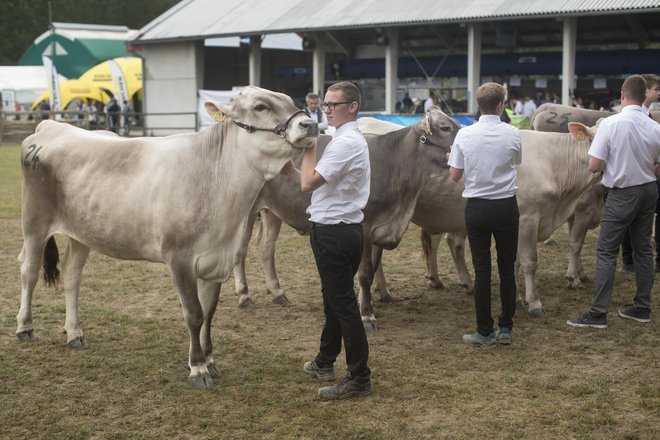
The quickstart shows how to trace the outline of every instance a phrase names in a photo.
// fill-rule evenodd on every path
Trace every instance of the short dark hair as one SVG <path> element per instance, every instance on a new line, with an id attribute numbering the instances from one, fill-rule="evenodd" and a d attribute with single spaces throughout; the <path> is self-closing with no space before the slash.
<path id="1" fill-rule="evenodd" d="M 492 82 L 487 82 L 480 86 L 477 91 L 477 102 L 482 114 L 495 114 L 496 108 L 499 103 L 503 102 L 506 96 L 506 89 L 500 84 Z"/>
<path id="2" fill-rule="evenodd" d="M 315 93 L 308 93 L 306 96 L 306 102 L 312 99 L 320 100 L 319 99 L 319 95 Z"/>
<path id="3" fill-rule="evenodd" d="M 328 87 L 327 91 L 341 91 L 343 94 L 346 101 L 354 102 L 352 101 L 358 102 L 358 112 L 361 106 L 361 95 L 359 90 L 357 86 L 350 82 L 346 81 L 342 81 L 333 84 Z"/>
<path id="4" fill-rule="evenodd" d="M 645 79 L 640 75 L 632 75 L 625 79 L 621 89 L 627 99 L 636 102 L 641 103 L 645 102 L 647 85 Z"/>
<path id="5" fill-rule="evenodd" d="M 660 79 L 657 75 L 653 74 L 643 74 L 639 75 L 646 81 L 647 90 L 655 87 L 660 83 Z"/>

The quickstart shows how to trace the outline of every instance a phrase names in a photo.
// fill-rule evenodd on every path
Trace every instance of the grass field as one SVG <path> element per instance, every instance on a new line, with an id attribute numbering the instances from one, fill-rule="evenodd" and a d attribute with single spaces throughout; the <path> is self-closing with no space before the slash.
<path id="1" fill-rule="evenodd" d="M 214 326 L 215 360 L 223 374 L 212 390 L 194 390 L 187 382 L 188 335 L 171 279 L 164 265 L 120 261 L 91 253 L 81 290 L 81 317 L 89 348 L 80 352 L 68 349 L 62 329 L 65 309 L 62 285 L 52 290 L 38 283 L 33 304 L 36 343 L 20 343 L 14 335 L 20 298 L 19 254 L 21 247 L 19 146 L 1 145 L 0 154 L 0 439 L 564 439 L 660 439 L 660 319 L 645 325 L 619 319 L 611 313 L 607 330 L 586 330 L 567 327 L 564 321 L 587 309 L 594 283 L 590 280 L 583 291 L 571 291 L 564 286 L 568 244 L 564 227 L 556 233 L 557 246 L 540 246 L 538 281 L 548 316 L 544 319 L 530 318 L 520 306 L 515 321 L 513 345 L 479 350 L 461 343 L 461 335 L 474 329 L 473 301 L 458 283 L 445 246 L 438 257 L 446 289 L 437 291 L 426 286 L 418 239 L 419 229 L 411 226 L 399 249 L 385 254 L 385 269 L 395 301 L 391 303 L 374 302 L 380 330 L 369 335 L 375 395 L 362 400 L 322 403 L 315 397 L 319 383 L 301 374 L 301 366 L 317 352 L 323 314 L 317 274 L 307 239 L 285 226 L 278 245 L 277 259 L 282 286 L 291 302 L 286 306 L 274 305 L 267 294 L 255 244 L 251 246 L 247 270 L 256 308 L 238 309 L 232 281 L 223 287 Z M 612 311 L 633 299 L 633 277 L 617 274 Z M 596 231 L 589 233 L 583 255 L 587 272 L 593 277 Z M 498 312 L 498 295 L 494 288 L 494 313 Z M 336 368 L 345 368 L 342 354 Z"/>

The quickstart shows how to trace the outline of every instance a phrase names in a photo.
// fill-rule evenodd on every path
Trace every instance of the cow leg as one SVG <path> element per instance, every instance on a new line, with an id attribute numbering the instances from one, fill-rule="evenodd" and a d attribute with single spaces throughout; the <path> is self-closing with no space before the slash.
<path id="1" fill-rule="evenodd" d="M 374 274 L 372 258 L 372 252 L 369 251 L 371 245 L 370 238 L 365 230 L 362 257 L 358 271 L 359 291 L 359 304 L 362 321 L 366 331 L 373 331 L 377 330 L 377 321 L 373 309 L 371 294 L 371 287 L 373 282 Z"/>
<path id="2" fill-rule="evenodd" d="M 544 317 L 545 313 L 540 299 L 535 281 L 535 277 L 538 261 L 537 249 L 538 229 L 538 220 L 520 218 L 520 224 L 517 259 L 516 266 L 522 267 L 525 281 L 525 296 L 528 307 L 528 313 L 534 317 Z"/>
<path id="3" fill-rule="evenodd" d="M 374 290 L 378 292 L 382 301 L 388 302 L 393 300 L 393 299 L 389 291 L 388 284 L 384 274 L 382 255 L 381 256 L 380 263 L 377 267 L 374 276 Z"/>
<path id="4" fill-rule="evenodd" d="M 203 312 L 204 319 L 200 334 L 201 346 L 203 352 L 206 360 L 206 365 L 210 375 L 214 378 L 219 378 L 221 375 L 215 364 L 213 357 L 213 349 L 211 335 L 212 320 L 217 307 L 221 287 L 221 283 L 207 281 L 199 279 L 197 280 L 198 296 Z"/>
<path id="5" fill-rule="evenodd" d="M 169 264 L 173 278 L 182 306 L 184 318 L 189 332 L 190 347 L 189 348 L 189 363 L 190 373 L 189 380 L 194 387 L 199 388 L 211 388 L 213 384 L 212 376 L 208 370 L 206 362 L 206 358 L 201 346 L 201 330 L 204 323 L 204 314 L 197 290 L 197 280 L 193 272 L 192 262 L 188 261 L 175 261 Z"/>
<path id="6" fill-rule="evenodd" d="M 573 289 L 582 288 L 583 286 L 582 282 L 587 280 L 581 260 L 581 253 L 588 227 L 576 221 L 575 215 L 568 220 L 568 229 L 570 240 L 569 262 L 566 274 L 567 283 L 567 287 Z"/>
<path id="7" fill-rule="evenodd" d="M 439 243 L 441 238 L 440 234 L 430 234 L 422 228 L 420 238 L 421 242 L 422 254 L 426 267 L 426 271 L 425 278 L 428 280 L 427 283 L 429 287 L 437 289 L 443 289 L 444 285 L 439 276 L 437 265 L 437 254 Z"/>
<path id="8" fill-rule="evenodd" d="M 39 275 L 43 260 L 43 253 L 46 241 L 46 238 L 41 239 L 30 237 L 25 237 L 24 243 L 18 259 L 21 264 L 21 298 L 19 311 L 16 317 L 17 323 L 16 335 L 19 340 L 24 341 L 31 341 L 35 339 L 33 330 L 32 313 L 31 307 L 32 303 L 33 292 L 38 280 Z"/>
<path id="9" fill-rule="evenodd" d="M 79 317 L 79 290 L 82 277 L 83 268 L 87 260 L 89 254 L 90 248 L 69 237 L 64 254 L 62 266 L 64 283 L 66 310 L 66 315 L 64 329 L 67 335 L 67 344 L 70 348 L 79 349 L 83 349 L 86 345 Z"/>
<path id="10" fill-rule="evenodd" d="M 275 264 L 276 243 L 282 226 L 282 220 L 269 210 L 265 209 L 261 211 L 261 222 L 257 237 L 261 253 L 262 264 L 265 273 L 267 288 L 267 292 L 273 296 L 272 301 L 277 304 L 284 304 L 288 303 L 288 299 L 280 287 Z"/>
<path id="11" fill-rule="evenodd" d="M 466 235 L 459 233 L 448 233 L 446 239 L 457 271 L 462 284 L 467 288 L 467 294 L 474 294 L 474 282 L 469 272 L 465 258 L 465 241 Z"/>
<path id="12" fill-rule="evenodd" d="M 245 308 L 255 306 L 249 295 L 249 291 L 245 271 L 245 264 L 250 241 L 252 236 L 253 228 L 256 217 L 256 213 L 250 213 L 247 220 L 246 228 L 241 245 L 236 257 L 236 263 L 233 269 L 235 288 L 235 292 L 239 297 L 239 308 Z"/>

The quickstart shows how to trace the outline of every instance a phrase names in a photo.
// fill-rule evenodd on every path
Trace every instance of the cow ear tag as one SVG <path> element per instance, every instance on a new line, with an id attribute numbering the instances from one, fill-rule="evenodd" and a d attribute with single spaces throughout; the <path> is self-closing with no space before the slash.
<path id="1" fill-rule="evenodd" d="M 214 113 L 213 118 L 215 121 L 220 122 L 224 121 L 225 117 L 225 115 L 222 111 L 218 111 Z"/>
<path id="2" fill-rule="evenodd" d="M 586 134 L 584 130 L 582 129 L 576 133 L 576 139 L 579 141 L 584 141 L 586 138 Z"/>

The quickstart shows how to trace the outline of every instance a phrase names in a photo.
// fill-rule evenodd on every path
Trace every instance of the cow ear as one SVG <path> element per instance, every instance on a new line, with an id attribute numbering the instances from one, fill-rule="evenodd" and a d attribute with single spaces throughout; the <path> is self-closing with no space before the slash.
<path id="1" fill-rule="evenodd" d="M 583 124 L 578 122 L 569 122 L 568 127 L 571 134 L 579 141 L 592 140 L 593 136 L 589 128 Z"/>
<path id="2" fill-rule="evenodd" d="M 215 121 L 220 122 L 224 121 L 226 119 L 231 118 L 231 112 L 232 108 L 230 104 L 226 104 L 218 103 L 211 101 L 205 101 L 204 105 L 207 112 Z"/>
<path id="3" fill-rule="evenodd" d="M 424 133 L 428 135 L 431 133 L 430 118 L 429 114 L 427 113 L 422 119 L 420 122 L 420 127 Z"/>

